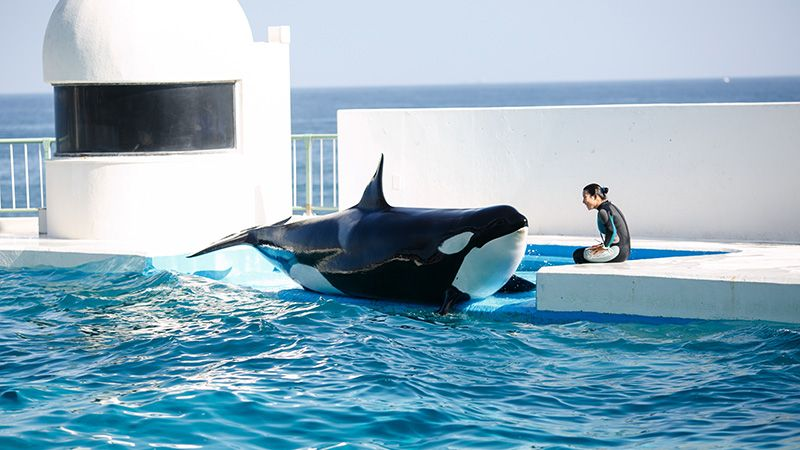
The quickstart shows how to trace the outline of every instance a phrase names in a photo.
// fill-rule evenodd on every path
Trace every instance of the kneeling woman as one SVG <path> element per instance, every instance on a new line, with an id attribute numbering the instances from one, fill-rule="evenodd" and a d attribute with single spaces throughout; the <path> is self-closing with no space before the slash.
<path id="1" fill-rule="evenodd" d="M 590 210 L 596 209 L 598 211 L 597 220 L 598 227 L 604 242 L 591 247 L 577 249 L 572 256 L 577 264 L 590 263 L 623 262 L 630 256 L 630 237 L 628 227 L 625 219 L 618 207 L 610 202 L 606 197 L 609 189 L 596 184 L 590 184 L 583 189 L 583 204 Z"/>

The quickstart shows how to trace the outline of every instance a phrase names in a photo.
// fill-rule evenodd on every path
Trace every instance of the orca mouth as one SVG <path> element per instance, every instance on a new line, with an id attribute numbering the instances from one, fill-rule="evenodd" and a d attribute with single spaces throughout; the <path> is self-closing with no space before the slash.
<path id="1" fill-rule="evenodd" d="M 523 216 L 520 217 L 520 218 L 515 221 L 510 222 L 511 226 L 517 230 L 521 229 L 522 228 L 528 228 L 529 224 L 527 218 Z"/>

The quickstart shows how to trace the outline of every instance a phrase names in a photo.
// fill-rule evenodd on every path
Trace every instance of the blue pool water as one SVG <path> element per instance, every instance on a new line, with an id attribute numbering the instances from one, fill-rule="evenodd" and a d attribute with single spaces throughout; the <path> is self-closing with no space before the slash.
<path id="1" fill-rule="evenodd" d="M 196 276 L 161 270 L 125 274 L 93 273 L 62 269 L 32 269 L 0 272 L 0 448 L 427 448 L 652 447 L 792 448 L 800 443 L 800 327 L 748 322 L 693 322 L 682 324 L 500 322 L 460 313 L 439 317 L 424 309 L 395 313 L 318 297 L 296 290 L 243 288 Z M 534 255 L 533 259 L 559 261 L 557 256 Z"/>

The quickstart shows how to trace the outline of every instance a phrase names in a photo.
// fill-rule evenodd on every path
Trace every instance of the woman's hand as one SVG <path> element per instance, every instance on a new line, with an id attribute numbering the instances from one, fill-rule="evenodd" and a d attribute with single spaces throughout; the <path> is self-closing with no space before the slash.
<path id="1" fill-rule="evenodd" d="M 601 243 L 602 244 L 597 244 L 592 246 L 588 248 L 589 252 L 593 255 L 604 249 L 604 245 Z"/>

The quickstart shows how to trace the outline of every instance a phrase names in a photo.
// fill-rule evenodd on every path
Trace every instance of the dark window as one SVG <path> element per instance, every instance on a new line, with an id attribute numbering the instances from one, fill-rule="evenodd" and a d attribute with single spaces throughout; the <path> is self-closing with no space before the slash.
<path id="1" fill-rule="evenodd" d="M 233 148 L 235 144 L 234 83 L 207 84 L 113 85 L 76 85 L 55 87 L 55 117 L 58 155 L 65 156 L 76 154 L 169 152 Z"/>

